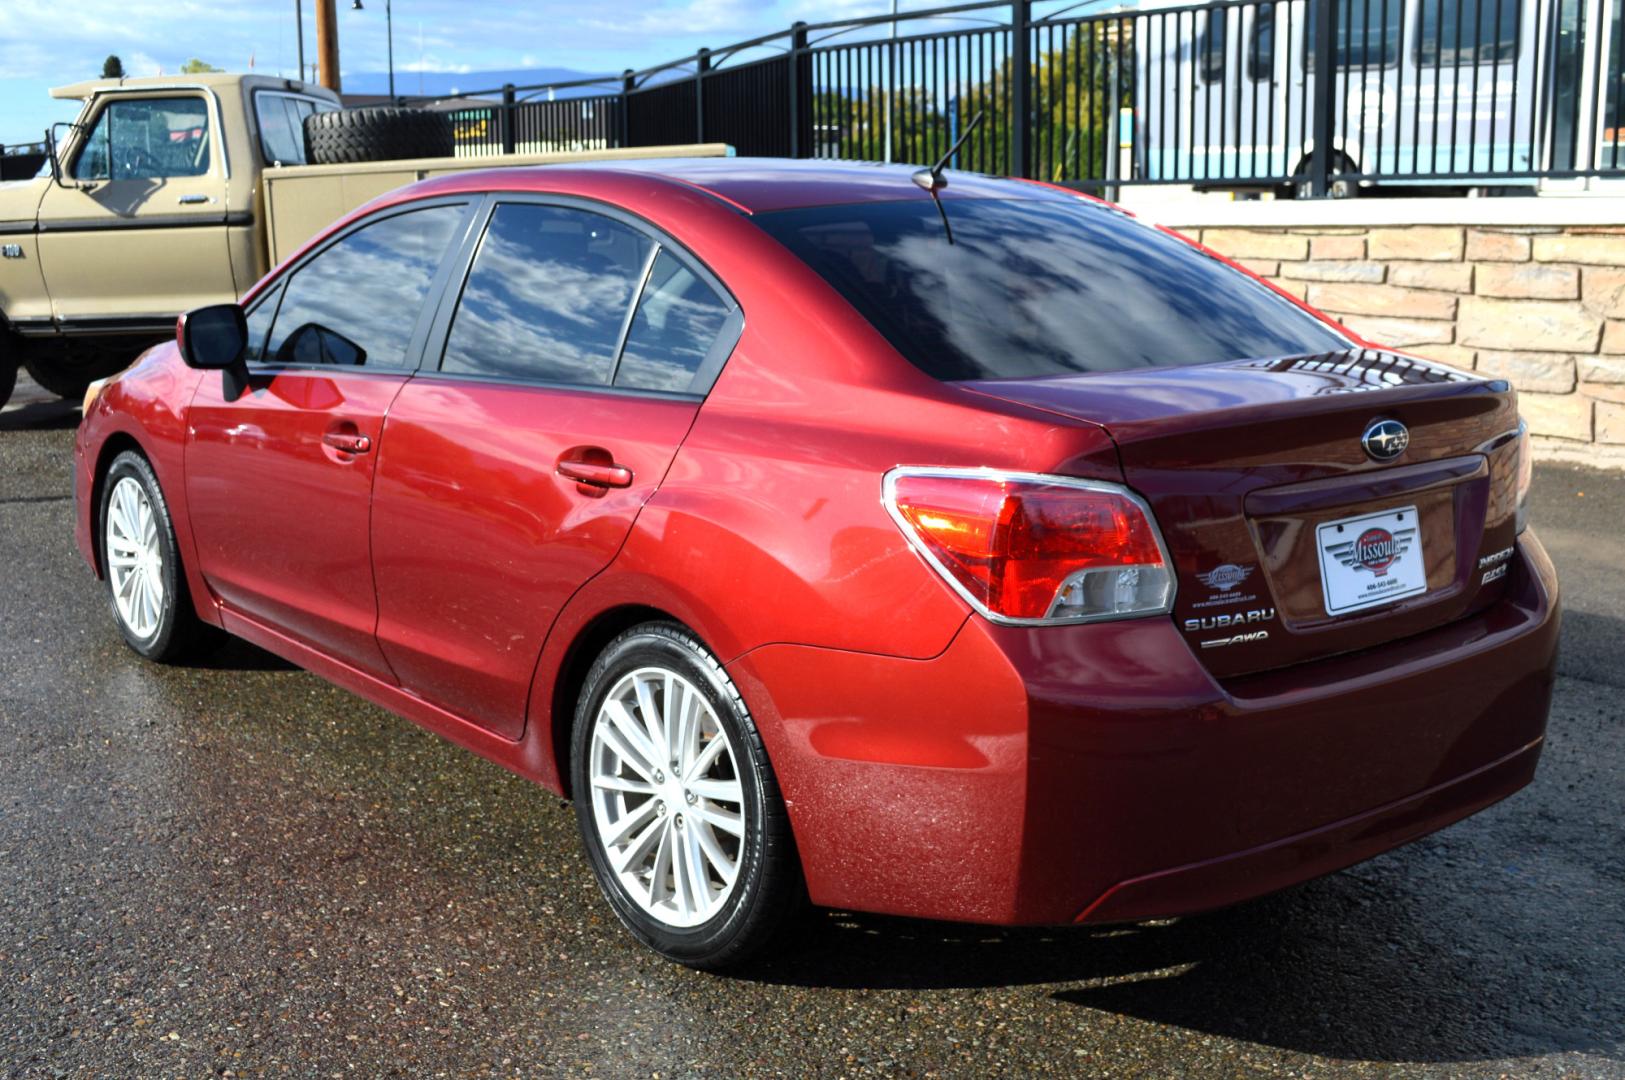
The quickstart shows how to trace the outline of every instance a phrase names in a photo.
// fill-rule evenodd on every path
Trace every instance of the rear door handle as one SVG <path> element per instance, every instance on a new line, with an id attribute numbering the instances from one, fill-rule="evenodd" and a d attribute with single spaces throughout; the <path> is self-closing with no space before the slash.
<path id="1" fill-rule="evenodd" d="M 557 470 L 559 474 L 580 484 L 604 488 L 625 488 L 631 485 L 634 476 L 630 469 L 612 462 L 605 464 L 568 459 L 557 462 Z"/>
<path id="2" fill-rule="evenodd" d="M 181 205 L 185 205 L 204 204 L 210 202 L 210 197 L 205 194 L 188 194 L 179 196 L 177 201 Z"/>
<path id="3" fill-rule="evenodd" d="M 322 440 L 325 445 L 343 452 L 353 454 L 363 454 L 370 451 L 371 443 L 370 439 L 367 435 L 339 432 L 327 432 L 322 435 Z"/>

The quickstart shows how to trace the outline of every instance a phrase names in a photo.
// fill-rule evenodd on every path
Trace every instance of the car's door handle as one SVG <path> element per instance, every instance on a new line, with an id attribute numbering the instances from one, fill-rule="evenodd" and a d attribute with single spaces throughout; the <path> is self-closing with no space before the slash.
<path id="1" fill-rule="evenodd" d="M 205 194 L 187 194 L 179 196 L 178 200 L 178 204 L 185 205 L 203 204 L 210 201 L 210 197 Z"/>
<path id="2" fill-rule="evenodd" d="M 631 485 L 633 478 L 632 470 L 611 461 L 607 463 L 588 462 L 577 459 L 566 459 L 558 461 L 557 470 L 559 474 L 580 484 L 602 488 L 625 488 Z"/>
<path id="3" fill-rule="evenodd" d="M 340 432 L 325 432 L 322 437 L 323 444 L 346 453 L 355 454 L 362 454 L 370 451 L 371 441 L 368 436 L 360 434 Z"/>

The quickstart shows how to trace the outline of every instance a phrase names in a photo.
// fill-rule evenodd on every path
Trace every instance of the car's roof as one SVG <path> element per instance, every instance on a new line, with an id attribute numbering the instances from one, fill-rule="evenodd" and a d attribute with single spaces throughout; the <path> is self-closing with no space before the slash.
<path id="1" fill-rule="evenodd" d="M 929 193 L 911 178 L 920 166 L 844 161 L 730 157 L 681 157 L 677 158 L 631 158 L 479 170 L 440 177 L 404 190 L 401 195 L 447 191 L 508 190 L 547 192 L 554 188 L 549 178 L 566 169 L 575 177 L 593 173 L 643 175 L 702 190 L 748 214 L 796 208 L 868 202 L 930 199 Z M 1072 198 L 1075 194 L 1040 184 L 951 170 L 946 173 L 947 185 L 939 194 L 944 198 Z"/>

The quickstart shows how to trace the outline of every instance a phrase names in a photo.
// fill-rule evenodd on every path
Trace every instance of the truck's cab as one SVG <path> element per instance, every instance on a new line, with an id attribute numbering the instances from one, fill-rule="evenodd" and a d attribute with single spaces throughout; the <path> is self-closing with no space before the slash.
<path id="1" fill-rule="evenodd" d="M 190 76 L 88 81 L 52 90 L 53 97 L 84 101 L 77 121 L 63 127 L 51 167 L 32 180 L 0 183 L 0 354 L 0 365 L 25 364 L 42 386 L 71 396 L 91 379 L 121 366 L 139 349 L 172 331 L 176 313 L 201 304 L 234 300 L 268 268 L 260 224 L 263 167 L 304 164 L 303 117 L 340 107 L 336 95 L 320 87 L 263 76 L 203 74 Z"/>

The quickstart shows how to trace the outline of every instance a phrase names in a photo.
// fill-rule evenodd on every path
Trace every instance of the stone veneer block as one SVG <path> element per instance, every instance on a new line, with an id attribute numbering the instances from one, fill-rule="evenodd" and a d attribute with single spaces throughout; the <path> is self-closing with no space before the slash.
<path id="1" fill-rule="evenodd" d="M 1578 302 L 1561 302 L 1463 297 L 1460 302 L 1457 340 L 1463 344 L 1501 350 L 1557 351 L 1577 353 L 1596 352 L 1602 320 L 1586 311 Z"/>
<path id="2" fill-rule="evenodd" d="M 1519 410 L 1533 434 L 1589 442 L 1593 439 L 1593 401 L 1578 394 L 1554 394 L 1527 393 L 1519 395 Z"/>
<path id="3" fill-rule="evenodd" d="M 1470 262 L 1496 261 L 1501 262 L 1520 262 L 1529 260 L 1531 256 L 1531 244 L 1528 236 L 1508 233 L 1469 230 L 1466 239 L 1465 257 Z"/>
<path id="4" fill-rule="evenodd" d="M 1575 389 L 1577 366 L 1573 355 L 1529 352 L 1507 352 L 1483 350 L 1477 354 L 1477 371 L 1488 376 L 1508 379 L 1518 390 L 1557 393 L 1569 393 Z"/>
<path id="5" fill-rule="evenodd" d="M 1490 264 L 1478 268 L 1476 293 L 1491 297 L 1571 300 L 1580 297 L 1580 271 L 1577 267 L 1531 264 Z"/>
<path id="6" fill-rule="evenodd" d="M 1461 261 L 1464 250 L 1464 229 L 1460 227 L 1440 227 L 1420 226 L 1415 227 L 1374 229 L 1368 234 L 1367 253 L 1369 258 L 1435 261 Z"/>
<path id="7" fill-rule="evenodd" d="M 1386 285 L 1350 284 L 1316 284 L 1309 288 L 1309 303 L 1330 312 L 1408 318 L 1453 319 L 1457 312 L 1457 300 L 1455 296 L 1436 292 L 1406 289 Z"/>

